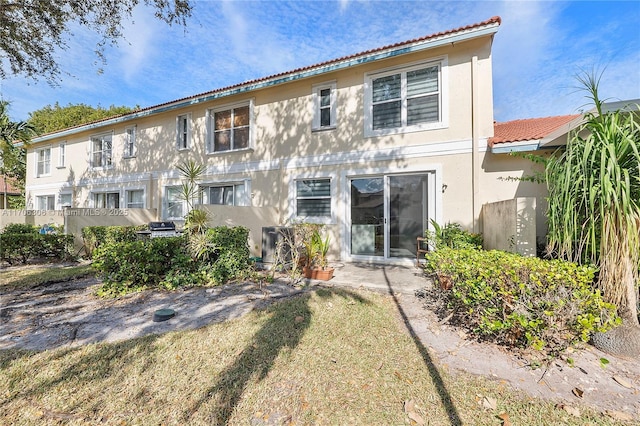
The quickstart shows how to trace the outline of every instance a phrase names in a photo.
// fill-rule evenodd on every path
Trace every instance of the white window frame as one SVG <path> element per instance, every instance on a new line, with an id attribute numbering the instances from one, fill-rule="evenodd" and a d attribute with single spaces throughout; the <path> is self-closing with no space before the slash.
<path id="1" fill-rule="evenodd" d="M 58 152 L 58 168 L 65 168 L 66 166 L 66 141 L 64 141 L 59 143 Z"/>
<path id="2" fill-rule="evenodd" d="M 168 215 L 169 209 L 169 205 L 168 192 L 173 189 L 175 189 L 180 193 L 180 184 L 174 185 L 168 185 L 163 187 L 162 216 L 164 220 L 184 220 L 187 213 L 188 213 L 187 208 L 187 204 L 186 200 L 182 200 L 178 201 L 182 204 L 182 211 L 183 215 L 178 217 L 170 216 Z"/>
<path id="3" fill-rule="evenodd" d="M 249 99 L 251 100 L 218 106 L 207 110 L 206 122 L 207 126 L 207 154 L 214 155 L 219 155 L 245 151 L 253 149 L 254 145 L 255 122 L 254 121 L 254 99 Z M 247 147 L 237 149 L 233 148 L 233 138 L 231 142 L 231 147 L 229 150 L 219 151 L 215 151 L 215 113 L 240 108 L 249 106 L 249 135 Z"/>
<path id="4" fill-rule="evenodd" d="M 92 169 L 100 170 L 113 168 L 113 131 L 97 134 L 90 136 L 90 164 Z M 108 137 L 107 136 L 111 138 L 111 148 L 109 151 L 108 161 L 105 161 L 104 153 L 108 150 L 104 150 L 104 137 Z M 97 152 L 103 153 L 103 159 L 102 164 L 96 165 L 94 158 Z M 101 139 L 102 144 L 102 148 L 99 152 L 94 150 L 94 143 L 97 139 Z"/>
<path id="5" fill-rule="evenodd" d="M 122 192 L 118 189 L 103 189 L 105 190 L 91 191 L 91 205 L 95 208 L 116 209 L 114 208 L 121 209 L 122 207 Z M 106 198 L 108 194 L 118 194 L 118 207 L 112 207 L 106 206 L 108 200 Z M 96 195 L 103 195 L 105 198 L 105 207 L 99 206 L 96 200 Z"/>
<path id="6" fill-rule="evenodd" d="M 132 125 L 134 126 L 129 126 L 125 128 L 124 135 L 124 153 L 123 158 L 132 158 L 136 156 L 137 152 L 137 125 Z"/>
<path id="7" fill-rule="evenodd" d="M 144 188 L 126 188 L 124 194 L 124 202 L 125 208 L 129 209 L 130 208 L 146 208 L 146 193 Z M 142 205 L 138 207 L 132 207 L 129 198 L 129 194 L 133 192 L 141 192 L 142 194 Z M 136 204 L 138 203 L 133 203 Z"/>
<path id="8" fill-rule="evenodd" d="M 444 56 L 429 60 L 381 70 L 365 74 L 364 89 L 364 137 L 371 137 L 438 129 L 447 128 L 449 119 L 449 106 L 448 57 Z M 435 122 L 423 123 L 407 126 L 407 111 L 406 76 L 408 72 L 430 67 L 438 65 L 439 71 L 439 90 L 437 91 L 439 103 L 439 120 Z M 373 98 L 372 93 L 374 80 L 396 74 L 401 74 L 401 126 L 396 128 L 379 129 L 373 130 Z"/>
<path id="9" fill-rule="evenodd" d="M 40 195 L 36 195 L 36 204 L 37 210 L 44 211 L 46 211 L 55 210 L 56 198 L 55 194 L 44 194 Z M 45 202 L 46 206 L 45 208 L 41 208 L 41 200 L 43 199 L 46 198 Z M 52 208 L 48 207 L 52 206 Z"/>
<path id="10" fill-rule="evenodd" d="M 73 193 L 71 192 L 60 192 L 58 196 L 58 209 L 61 210 L 65 208 L 66 207 L 73 207 Z M 67 205 L 63 205 L 62 198 L 64 196 L 69 196 L 70 198 L 70 202 L 68 206 Z"/>
<path id="11" fill-rule="evenodd" d="M 290 218 L 294 221 L 301 221 L 320 224 L 335 224 L 336 222 L 337 203 L 336 188 L 336 178 L 327 174 L 301 174 L 290 180 L 289 189 Z M 297 210 L 297 202 L 298 198 L 297 191 L 297 182 L 303 180 L 330 180 L 330 195 L 322 198 L 329 198 L 331 212 L 330 216 L 299 216 Z"/>
<path id="12" fill-rule="evenodd" d="M 192 116 L 190 112 L 185 114 L 181 114 L 176 117 L 176 149 L 179 151 L 189 150 L 191 147 L 192 120 L 191 118 Z"/>
<path id="13" fill-rule="evenodd" d="M 51 150 L 52 150 L 51 146 L 46 146 L 36 150 L 35 173 L 35 177 L 43 177 L 51 175 Z M 41 153 L 46 153 L 44 152 L 48 152 L 48 158 L 41 160 Z M 40 171 L 40 167 L 41 163 L 43 166 L 42 174 Z"/>
<path id="14" fill-rule="evenodd" d="M 312 126 L 312 130 L 321 130 L 336 129 L 336 121 L 337 87 L 336 82 L 329 82 L 312 86 L 313 97 L 312 95 L 314 113 Z M 322 109 L 328 109 L 330 113 L 330 124 L 322 126 L 321 122 L 321 115 Z M 321 92 L 326 89 L 330 90 L 330 102 L 329 106 L 322 106 L 321 103 L 322 99 Z"/>
<path id="15" fill-rule="evenodd" d="M 208 182 L 203 182 L 199 184 L 201 196 L 200 203 L 206 205 L 227 205 L 225 204 L 211 204 L 209 198 L 210 193 L 207 192 L 210 187 L 224 187 L 233 186 L 233 193 L 234 195 L 233 206 L 250 206 L 251 204 L 250 200 L 251 188 L 251 179 L 243 179 L 241 180 L 236 180 Z M 236 189 L 241 186 L 242 186 L 242 189 Z"/>

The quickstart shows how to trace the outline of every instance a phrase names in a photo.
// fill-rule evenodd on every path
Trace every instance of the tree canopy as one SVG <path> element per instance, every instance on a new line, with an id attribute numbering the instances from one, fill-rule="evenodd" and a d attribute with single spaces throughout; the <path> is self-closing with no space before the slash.
<path id="1" fill-rule="evenodd" d="M 139 107 L 133 108 L 122 106 L 116 106 L 112 105 L 106 108 L 100 106 L 94 107 L 84 104 L 69 104 L 63 107 L 56 102 L 53 106 L 48 105 L 38 110 L 29 113 L 29 123 L 39 135 L 56 131 L 118 115 L 129 113 Z"/>
<path id="2" fill-rule="evenodd" d="M 24 121 L 14 122 L 9 118 L 8 111 L 9 102 L 4 101 L 0 101 L 0 174 L 10 179 L 12 183 L 16 186 L 23 192 L 26 175 L 26 151 L 24 146 L 30 142 L 31 138 L 35 134 L 32 126 Z M 8 207 L 15 208 L 20 207 L 20 203 L 24 204 L 24 198 L 17 200 L 18 205 L 14 205 L 15 199 L 10 199 L 7 207 L 7 197 L 4 196 L 5 204 L 4 208 Z M 22 142 L 21 146 L 15 142 Z M 0 188 L 0 192 L 4 191 L 4 188 Z"/>
<path id="3" fill-rule="evenodd" d="M 54 84 L 58 82 L 61 73 L 60 66 L 54 55 L 57 49 L 67 50 L 71 24 L 76 24 L 86 28 L 102 37 L 96 48 L 96 54 L 104 62 L 104 49 L 107 44 L 116 45 L 119 40 L 123 38 L 123 20 L 131 18 L 134 9 L 141 0 L 46 0 L 0 0 L 0 79 L 4 79 L 8 75 L 21 75 L 35 79 L 43 78 L 50 83 Z M 186 25 L 186 21 L 191 15 L 191 0 L 143 0 L 144 4 L 154 8 L 156 18 L 170 25 L 175 24 Z"/>

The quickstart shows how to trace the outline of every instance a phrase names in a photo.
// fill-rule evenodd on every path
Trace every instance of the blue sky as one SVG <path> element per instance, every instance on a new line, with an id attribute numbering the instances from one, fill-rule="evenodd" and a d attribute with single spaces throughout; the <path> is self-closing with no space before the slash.
<path id="1" fill-rule="evenodd" d="M 285 1 L 196 1 L 186 32 L 182 27 L 170 27 L 152 18 L 152 12 L 139 5 L 132 20 L 125 25 L 126 40 L 107 50 L 107 65 L 98 64 L 94 53 L 97 37 L 81 28 L 74 28 L 68 50 L 56 53 L 64 71 L 69 73 L 58 87 L 18 77 L 11 77 L 1 82 L 1 97 L 11 102 L 10 115 L 13 120 L 26 120 L 29 112 L 50 104 L 84 103 L 95 106 L 121 105 L 146 107 L 230 85 L 382 46 L 482 21 L 496 15 L 503 19 L 493 45 L 494 114 L 497 121 L 575 113 L 588 102 L 574 77 L 580 71 L 605 70 L 599 91 L 604 99 L 623 100 L 640 98 L 640 1 L 592 1 L 570 2 L 535 1 L 394 1 Z"/>

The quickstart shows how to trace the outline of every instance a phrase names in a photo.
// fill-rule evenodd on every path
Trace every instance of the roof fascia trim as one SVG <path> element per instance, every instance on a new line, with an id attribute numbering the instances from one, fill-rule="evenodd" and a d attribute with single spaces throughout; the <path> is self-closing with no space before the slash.
<path id="1" fill-rule="evenodd" d="M 501 24 L 494 22 L 478 28 L 467 29 L 452 34 L 448 34 L 426 40 L 415 42 L 405 46 L 395 47 L 367 54 L 293 73 L 286 74 L 269 79 L 236 87 L 202 96 L 198 96 L 179 102 L 154 108 L 99 122 L 61 131 L 33 139 L 31 143 L 37 143 L 94 129 L 113 125 L 209 101 L 233 95 L 252 91 L 348 68 L 354 66 L 430 49 L 495 34 Z"/>

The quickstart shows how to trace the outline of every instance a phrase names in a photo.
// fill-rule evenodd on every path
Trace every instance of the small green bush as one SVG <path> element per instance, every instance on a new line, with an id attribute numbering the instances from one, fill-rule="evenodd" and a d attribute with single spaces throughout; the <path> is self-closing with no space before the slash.
<path id="1" fill-rule="evenodd" d="M 197 286 L 222 284 L 231 280 L 245 278 L 250 274 L 248 239 L 248 229 L 241 227 L 216 227 L 207 230 L 206 235 L 197 234 L 178 237 L 128 241 L 125 231 L 118 233 L 126 241 L 118 241 L 106 236 L 93 253 L 93 266 L 104 278 L 104 283 L 98 294 L 105 296 L 115 296 L 154 287 L 173 289 Z M 192 257 L 192 238 L 198 238 L 199 255 Z"/>
<path id="2" fill-rule="evenodd" d="M 39 233 L 40 228 L 34 225 L 17 223 L 13 223 L 11 224 L 7 224 L 4 228 L 2 234 L 32 234 Z"/>
<path id="3" fill-rule="evenodd" d="M 82 235 L 84 246 L 89 257 L 92 257 L 94 250 L 102 244 L 104 243 L 121 242 L 133 242 L 137 240 L 137 232 L 148 229 L 148 225 L 140 225 L 138 226 L 96 226 L 84 227 L 82 230 Z"/>
<path id="4" fill-rule="evenodd" d="M 66 260 L 72 257 L 73 235 L 57 234 L 40 234 L 36 232 L 10 233 L 4 232 L 0 235 L 0 258 L 10 264 L 14 264 L 19 262 L 26 264 L 30 258 L 44 258 L 48 260 Z"/>
<path id="5" fill-rule="evenodd" d="M 93 254 L 93 266 L 105 280 L 99 294 L 115 296 L 156 286 L 162 281 L 167 273 L 174 269 L 193 269 L 190 258 L 186 254 L 184 237 L 172 237 L 126 242 L 107 241 L 101 244 L 96 248 Z"/>
<path id="6" fill-rule="evenodd" d="M 429 244 L 436 249 L 445 248 L 459 249 L 474 248 L 481 248 L 483 243 L 483 238 L 481 234 L 476 234 L 462 229 L 460 224 L 448 222 L 444 227 L 442 227 L 432 220 L 431 223 L 434 229 L 433 231 L 426 231 L 426 236 Z"/>
<path id="7" fill-rule="evenodd" d="M 514 347 L 539 349 L 551 354 L 556 354 L 575 341 L 587 341 L 593 331 L 604 331 L 619 323 L 615 306 L 604 302 L 598 290 L 593 288 L 594 268 L 557 260 L 545 260 L 499 251 L 486 251 L 474 249 L 453 250 L 446 247 L 426 254 L 426 271 L 437 275 L 440 283 L 440 307 L 452 313 L 452 322 L 466 328 L 479 338 Z"/>

